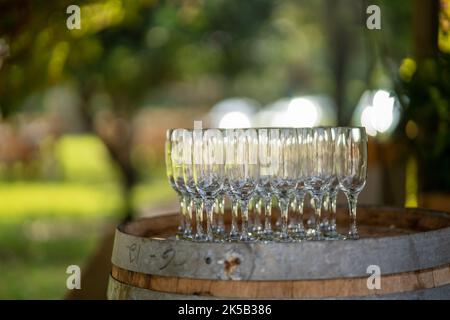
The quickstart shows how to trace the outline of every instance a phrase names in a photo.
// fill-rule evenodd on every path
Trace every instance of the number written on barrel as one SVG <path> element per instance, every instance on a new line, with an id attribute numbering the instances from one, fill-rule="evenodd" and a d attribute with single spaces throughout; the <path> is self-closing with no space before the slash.
<path id="1" fill-rule="evenodd" d="M 138 264 L 140 253 L 141 247 L 139 244 L 135 243 L 131 244 L 132 245 L 127 246 L 129 254 L 129 262 L 131 263 Z"/>

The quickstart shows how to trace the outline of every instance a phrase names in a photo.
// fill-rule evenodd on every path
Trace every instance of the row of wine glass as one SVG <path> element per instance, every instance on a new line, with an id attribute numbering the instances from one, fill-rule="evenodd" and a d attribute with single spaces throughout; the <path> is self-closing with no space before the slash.
<path id="1" fill-rule="evenodd" d="M 198 241 L 253 241 L 257 240 L 289 242 L 295 240 L 312 239 L 316 240 L 333 239 L 359 239 L 356 218 L 357 197 L 365 185 L 367 170 L 367 136 L 364 128 L 356 127 L 318 127 L 316 128 L 260 128 L 238 129 L 172 129 L 167 131 L 166 146 L 166 168 L 170 184 L 179 195 L 181 211 L 181 221 L 178 232 L 180 238 Z M 322 202 L 325 194 L 334 208 L 338 190 L 344 191 L 349 203 L 350 224 L 347 236 L 340 235 L 336 228 L 335 208 L 332 212 L 328 226 L 324 228 L 321 220 Z M 255 198 L 261 199 L 257 202 L 264 207 L 264 227 L 259 230 L 249 229 L 249 202 Z M 302 218 L 305 193 L 311 193 L 315 210 L 314 226 L 306 233 Z M 216 222 L 214 218 L 214 205 L 223 210 L 224 196 L 230 197 L 232 204 L 231 230 L 224 230 L 223 216 L 219 215 Z M 273 232 L 271 219 L 272 197 L 276 197 L 281 213 L 280 232 Z M 288 214 L 290 205 L 298 208 L 299 217 L 294 228 L 289 228 Z M 206 232 L 203 223 L 203 210 L 206 210 Z M 241 214 L 241 227 L 238 226 L 238 207 Z M 195 212 L 192 216 L 192 203 L 195 207 Z M 195 230 L 191 227 L 195 218 Z"/>

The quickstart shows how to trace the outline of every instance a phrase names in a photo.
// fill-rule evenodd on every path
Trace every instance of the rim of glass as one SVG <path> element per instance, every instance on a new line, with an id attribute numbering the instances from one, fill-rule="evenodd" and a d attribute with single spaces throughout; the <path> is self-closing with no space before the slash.
<path id="1" fill-rule="evenodd" d="M 256 129 L 254 130 L 263 129 L 305 129 L 326 128 L 347 129 L 364 129 L 365 131 L 365 127 L 361 126 L 317 126 L 313 127 L 256 127 L 234 128 L 224 128 L 210 127 L 198 129 L 192 128 L 181 127 L 177 128 L 170 128 L 166 129 L 166 132 L 177 130 L 189 130 L 187 131 L 200 130 L 204 131 L 207 130 L 218 130 L 222 131 L 229 130 L 243 130 Z"/>

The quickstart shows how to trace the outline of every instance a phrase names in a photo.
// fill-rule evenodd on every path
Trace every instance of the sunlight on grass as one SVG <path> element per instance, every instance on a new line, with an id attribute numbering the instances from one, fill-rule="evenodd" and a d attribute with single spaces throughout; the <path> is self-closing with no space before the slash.
<path id="1" fill-rule="evenodd" d="M 35 217 L 54 217 L 58 216 L 71 217 L 103 217 L 118 216 L 122 206 L 119 187 L 111 184 L 96 185 L 59 183 L 15 182 L 17 183 L 0 183 L 0 221 L 19 222 L 24 218 Z M 175 194 L 165 179 L 159 179 L 147 184 L 141 184 L 135 187 L 133 193 L 133 206 L 138 210 L 156 203 L 167 201 L 175 199 Z"/>
<path id="2" fill-rule="evenodd" d="M 111 162 L 107 151 L 105 147 L 97 136 L 85 134 L 83 135 L 65 135 L 58 140 L 55 150 L 55 154 L 58 162 L 63 170 L 64 180 L 74 182 L 105 182 L 118 181 L 118 173 L 114 166 Z"/>
<path id="3" fill-rule="evenodd" d="M 111 185 L 82 185 L 62 183 L 33 183 L 20 182 L 16 183 L 0 184 L 0 220 L 19 220 L 24 217 L 37 216 L 102 216 L 114 214 L 119 212 L 121 204 L 118 187 Z"/>

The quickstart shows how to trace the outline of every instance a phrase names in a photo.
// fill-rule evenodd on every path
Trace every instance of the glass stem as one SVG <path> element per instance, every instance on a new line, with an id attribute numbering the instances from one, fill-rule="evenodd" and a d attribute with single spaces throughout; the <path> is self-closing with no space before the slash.
<path id="1" fill-rule="evenodd" d="M 289 207 L 289 203 L 288 199 L 279 198 L 281 214 L 281 234 L 279 238 L 284 239 L 288 238 L 288 219 Z"/>
<path id="2" fill-rule="evenodd" d="M 262 207 L 263 203 L 262 202 L 262 198 L 258 198 L 256 202 L 255 203 L 255 229 L 256 231 L 260 231 L 261 229 L 261 223 Z"/>
<path id="3" fill-rule="evenodd" d="M 239 234 L 238 223 L 238 212 L 239 202 L 235 199 L 233 199 L 232 202 L 232 211 L 230 237 L 232 239 L 236 238 Z"/>
<path id="4" fill-rule="evenodd" d="M 218 225 L 218 233 L 223 233 L 225 230 L 224 222 L 225 206 L 225 199 L 224 195 L 220 195 L 218 203 L 219 205 Z"/>
<path id="5" fill-rule="evenodd" d="M 290 220 L 288 215 L 288 221 L 289 221 L 288 225 L 288 229 L 294 229 L 295 231 L 296 225 L 296 220 L 297 218 L 295 212 L 296 214 L 297 206 L 297 200 L 295 196 L 293 196 L 291 200 L 289 205 L 289 209 L 293 212 L 293 215 L 290 216 Z"/>
<path id="6" fill-rule="evenodd" d="M 305 231 L 303 220 L 304 206 L 304 199 L 305 195 L 302 191 L 302 193 L 299 193 L 297 197 L 298 215 L 298 220 L 297 224 L 298 226 L 298 230 L 300 233 L 304 233 Z"/>
<path id="7" fill-rule="evenodd" d="M 330 222 L 329 226 L 329 230 L 332 232 L 336 232 L 337 230 L 336 218 L 337 212 L 337 192 L 333 192 L 335 193 L 330 194 L 329 198 L 329 207 L 331 214 Z"/>
<path id="8" fill-rule="evenodd" d="M 192 235 L 192 201 L 190 197 L 188 196 L 184 196 L 183 198 L 185 213 L 185 223 L 184 236 L 187 237 L 191 237 Z"/>
<path id="9" fill-rule="evenodd" d="M 219 200 L 217 197 L 212 203 L 213 214 L 212 219 L 212 227 L 214 231 L 217 230 L 218 224 L 219 206 Z"/>
<path id="10" fill-rule="evenodd" d="M 248 200 L 241 200 L 241 206 L 242 222 L 241 239 L 242 241 L 246 241 L 249 240 L 249 217 Z"/>
<path id="11" fill-rule="evenodd" d="M 196 209 L 196 238 L 200 240 L 201 239 L 204 237 L 204 233 L 202 224 L 203 220 L 203 204 L 201 199 L 196 199 L 195 207 Z"/>
<path id="12" fill-rule="evenodd" d="M 309 202 L 311 207 L 314 211 L 314 214 L 310 216 L 307 222 L 308 228 L 311 229 L 315 230 L 315 214 L 316 206 L 313 193 L 312 192 L 308 193 L 310 194 Z"/>
<path id="13" fill-rule="evenodd" d="M 354 240 L 359 239 L 359 236 L 357 228 L 356 216 L 357 204 L 357 200 L 358 194 L 352 193 L 348 193 L 347 196 L 349 204 L 349 210 L 350 216 L 349 223 L 350 221 L 349 230 L 349 238 Z"/>
<path id="14" fill-rule="evenodd" d="M 271 215 L 272 204 L 272 201 L 270 197 L 269 197 L 265 199 L 265 222 L 264 233 L 269 234 L 273 233 L 272 232 Z"/>
<path id="15" fill-rule="evenodd" d="M 213 241 L 214 239 L 213 231 L 214 227 L 214 200 L 207 199 L 206 201 L 205 199 L 205 206 L 207 217 L 207 231 L 206 229 L 207 237 L 207 241 Z"/>
<path id="16" fill-rule="evenodd" d="M 314 195 L 315 213 L 315 239 L 317 239 L 317 240 L 322 238 L 321 227 L 321 212 L 323 196 L 321 195 L 316 194 Z"/>
<path id="17" fill-rule="evenodd" d="M 184 198 L 182 194 L 179 194 L 180 218 L 179 226 L 178 227 L 178 234 L 182 235 L 184 233 L 185 229 L 185 203 Z"/>
<path id="18" fill-rule="evenodd" d="M 325 213 L 320 215 L 322 220 L 321 223 L 321 228 L 325 230 L 328 228 L 329 222 L 328 216 L 329 214 L 326 210 Z M 322 206 L 326 209 L 329 207 L 329 198 L 328 194 L 324 194 L 326 195 L 322 197 Z"/>

